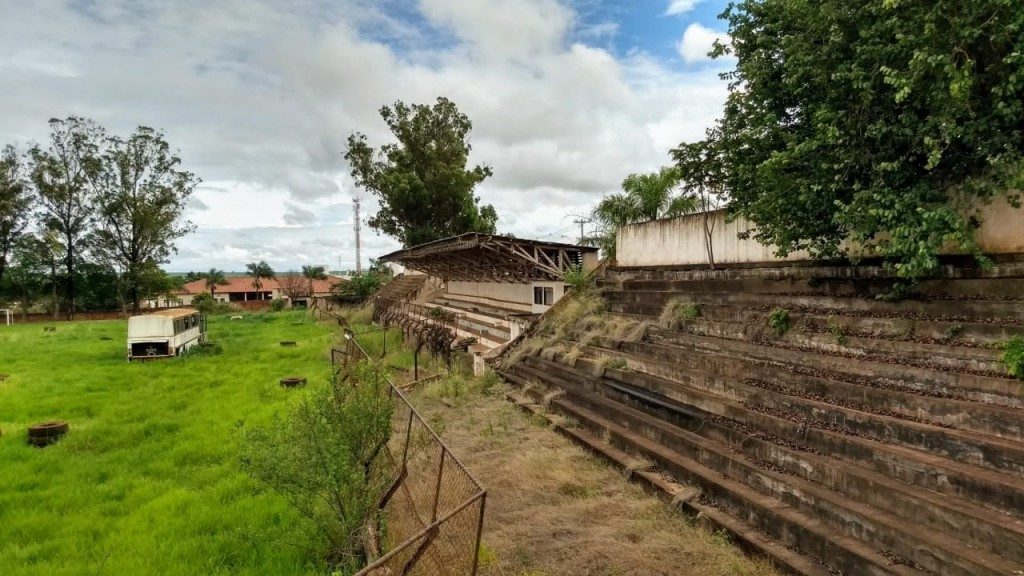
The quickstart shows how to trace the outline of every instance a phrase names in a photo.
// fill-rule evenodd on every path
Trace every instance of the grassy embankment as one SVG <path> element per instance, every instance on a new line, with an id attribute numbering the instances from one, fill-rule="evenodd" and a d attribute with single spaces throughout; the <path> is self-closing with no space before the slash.
<path id="1" fill-rule="evenodd" d="M 282 498 L 261 488 L 239 468 L 236 428 L 242 423 L 262 423 L 302 391 L 281 389 L 278 378 L 295 374 L 314 380 L 328 378 L 327 352 L 335 327 L 314 322 L 302 313 L 248 314 L 243 321 L 214 316 L 209 323 L 211 338 L 223 346 L 223 354 L 139 363 L 125 363 L 125 321 L 58 323 L 56 333 L 43 332 L 41 324 L 0 327 L 0 374 L 10 375 L 0 383 L 0 572 L 6 576 L 37 575 L 320 574 L 316 537 Z M 26 425 L 49 419 L 69 420 L 72 431 L 62 442 L 42 450 L 26 446 Z M 280 340 L 297 340 L 296 348 L 280 348 Z"/>

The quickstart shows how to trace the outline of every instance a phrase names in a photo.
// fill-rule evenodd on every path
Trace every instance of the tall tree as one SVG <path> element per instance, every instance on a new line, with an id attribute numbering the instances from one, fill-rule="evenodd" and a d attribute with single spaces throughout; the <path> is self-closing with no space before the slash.
<path id="1" fill-rule="evenodd" d="M 218 285 L 224 285 L 228 284 L 224 271 L 212 267 L 208 272 L 201 274 L 205 280 L 205 285 L 211 295 L 215 295 L 215 292 Z"/>
<path id="2" fill-rule="evenodd" d="M 630 174 L 622 182 L 622 192 L 609 194 L 602 199 L 592 212 L 592 217 L 598 226 L 598 233 L 585 241 L 601 247 L 606 255 L 614 257 L 616 235 L 619 228 L 630 223 L 649 221 L 661 218 L 678 216 L 696 211 L 699 207 L 698 199 L 692 194 L 673 194 L 679 185 L 680 179 L 678 169 L 671 167 L 665 167 L 654 173 L 642 174 Z"/>
<path id="3" fill-rule="evenodd" d="M 417 104 L 410 106 L 400 101 L 392 107 L 383 106 L 379 112 L 398 142 L 383 145 L 378 151 L 368 145 L 365 135 L 357 132 L 348 136 L 346 157 L 351 166 L 351 173 L 356 185 L 368 190 L 379 200 L 381 210 L 368 221 L 370 226 L 399 240 L 406 247 L 467 232 L 494 233 L 498 215 L 491 205 L 479 207 L 479 197 L 474 196 L 474 187 L 493 174 L 489 166 L 479 165 L 467 170 L 468 157 L 471 149 L 468 139 L 472 124 L 468 117 L 460 112 L 452 101 L 439 97 L 433 106 Z"/>
<path id="4" fill-rule="evenodd" d="M 108 138 L 105 152 L 100 159 L 96 180 L 99 192 L 96 202 L 99 225 L 95 235 L 94 249 L 121 273 L 132 309 L 138 311 L 140 304 L 140 291 L 147 275 L 176 251 L 175 241 L 195 229 L 184 217 L 184 211 L 188 200 L 199 181 L 193 174 L 180 169 L 181 161 L 171 150 L 162 132 L 141 125 L 127 140 L 116 136 Z"/>
<path id="5" fill-rule="evenodd" d="M 304 265 L 302 268 L 302 276 L 308 281 L 309 293 L 310 297 L 314 294 L 314 281 L 319 280 L 323 280 L 327 278 L 326 272 L 324 266 L 312 266 Z"/>
<path id="6" fill-rule="evenodd" d="M 715 269 L 715 259 L 713 239 L 714 228 L 717 220 L 715 212 L 725 204 L 728 195 L 725 186 L 725 171 L 722 150 L 722 138 L 719 130 L 713 129 L 708 131 L 706 140 L 681 145 L 671 152 L 676 164 L 676 170 L 684 189 L 697 202 L 697 209 L 701 214 L 702 225 L 706 255 L 710 269 Z"/>
<path id="7" fill-rule="evenodd" d="M 268 263 L 261 260 L 262 261 L 246 264 L 247 272 L 253 279 L 252 284 L 256 291 L 260 292 L 260 300 L 265 299 L 262 290 L 262 280 L 271 279 L 275 277 L 275 273 Z"/>
<path id="8" fill-rule="evenodd" d="M 33 197 L 28 185 L 24 162 L 13 146 L 7 145 L 0 153 L 0 286 L 2 284 L 9 257 L 28 225 L 33 203 Z"/>
<path id="9" fill-rule="evenodd" d="M 936 269 L 939 249 L 949 241 L 975 252 L 974 231 L 980 223 L 977 209 L 995 196 L 1006 195 L 1018 204 L 1024 156 L 1024 57 L 1021 47 L 1024 19 L 1019 0 L 852 1 L 848 0 L 740 0 L 725 10 L 732 45 L 717 47 L 716 54 L 732 54 L 738 59 L 721 127 L 725 141 L 732 208 L 756 223 L 755 239 L 776 246 L 781 254 L 806 248 L 819 257 L 840 255 L 846 238 L 881 255 L 904 277 L 916 278 Z"/>
<path id="10" fill-rule="evenodd" d="M 52 290 L 54 294 L 54 306 L 56 306 L 56 267 L 58 263 L 45 239 L 31 234 L 25 234 L 18 238 L 12 249 L 12 259 L 8 272 L 8 282 L 12 297 L 18 301 L 21 312 L 26 315 L 38 300 L 42 298 L 47 290 Z"/>
<path id="11" fill-rule="evenodd" d="M 84 240 L 94 220 L 94 186 L 105 133 L 102 127 L 87 119 L 72 116 L 65 119 L 50 119 L 50 140 L 47 149 L 35 145 L 29 152 L 32 162 L 31 178 L 38 194 L 46 228 L 56 231 L 62 242 L 64 255 L 65 294 L 68 318 L 73 318 L 75 309 L 75 266 L 84 248 Z"/>

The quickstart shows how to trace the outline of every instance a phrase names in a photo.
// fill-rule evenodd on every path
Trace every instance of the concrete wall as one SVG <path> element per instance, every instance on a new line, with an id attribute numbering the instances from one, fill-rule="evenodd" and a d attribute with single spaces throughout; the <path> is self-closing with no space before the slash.
<path id="1" fill-rule="evenodd" d="M 539 281 L 531 283 L 503 283 L 481 282 L 449 281 L 447 285 L 447 293 L 487 299 L 498 305 L 509 305 L 507 307 L 535 313 L 542 313 L 551 307 L 534 303 L 534 287 L 550 287 L 554 290 L 552 304 L 560 299 L 565 293 L 564 283 L 556 281 Z"/>
<path id="2" fill-rule="evenodd" d="M 708 259 L 704 236 L 704 213 L 625 226 L 617 234 L 616 259 L 619 266 L 651 266 L 708 264 Z M 712 245 L 716 264 L 729 264 L 762 262 L 766 263 L 805 260 L 811 259 L 805 251 L 793 253 L 784 258 L 775 255 L 773 247 L 763 245 L 753 240 L 740 240 L 737 235 L 754 227 L 745 218 L 725 223 L 725 212 L 721 210 L 706 214 L 713 224 Z M 1024 253 L 1024 208 L 1014 208 L 1001 197 L 981 210 L 983 225 L 976 235 L 982 250 L 988 254 L 1005 254 Z M 953 246 L 945 254 L 958 254 Z"/>

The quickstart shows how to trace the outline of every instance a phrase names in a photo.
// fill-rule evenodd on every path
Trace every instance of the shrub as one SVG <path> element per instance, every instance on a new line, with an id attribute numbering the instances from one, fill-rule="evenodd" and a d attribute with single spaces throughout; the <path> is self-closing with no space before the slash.
<path id="1" fill-rule="evenodd" d="M 367 525 L 378 526 L 376 504 L 391 479 L 382 474 L 387 468 L 375 464 L 390 437 L 393 407 L 387 392 L 387 374 L 383 368 L 364 362 L 354 366 L 347 382 L 317 385 L 285 416 L 278 415 L 269 426 L 242 429 L 241 460 L 244 469 L 253 477 L 284 496 L 324 538 L 327 547 L 326 558 L 333 569 L 355 572 L 366 563 L 363 539 Z"/>
<path id="2" fill-rule="evenodd" d="M 203 314 L 213 314 L 217 306 L 217 302 L 212 294 L 208 292 L 203 292 L 193 297 L 191 305 Z"/>
<path id="3" fill-rule="evenodd" d="M 280 298 L 276 298 L 270 301 L 270 309 L 275 312 L 279 312 L 283 311 L 286 305 L 286 301 Z"/>
<path id="4" fill-rule="evenodd" d="M 594 286 L 596 279 L 596 270 L 585 270 L 581 265 L 567 269 L 563 274 L 563 282 L 570 287 L 572 295 L 581 296 L 586 294 Z"/>
<path id="5" fill-rule="evenodd" d="M 829 316 L 827 322 L 827 327 L 828 331 L 839 345 L 845 345 L 847 341 L 844 327 L 838 319 L 834 316 Z"/>
<path id="6" fill-rule="evenodd" d="M 1015 336 L 1002 345 L 1003 351 L 1002 360 L 1007 370 L 1008 374 L 1017 378 L 1024 379 L 1024 338 L 1019 336 Z"/>
<path id="7" fill-rule="evenodd" d="M 774 310 L 769 314 L 767 323 L 780 337 L 790 330 L 790 320 L 788 310 L 779 308 Z"/>

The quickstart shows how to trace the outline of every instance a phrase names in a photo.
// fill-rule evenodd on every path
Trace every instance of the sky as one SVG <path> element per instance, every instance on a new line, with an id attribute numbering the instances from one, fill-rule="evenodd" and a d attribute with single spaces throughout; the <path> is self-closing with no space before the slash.
<path id="1" fill-rule="evenodd" d="M 498 232 L 567 243 L 578 239 L 579 227 L 572 219 L 585 214 L 630 173 L 652 171 L 669 162 L 669 150 L 681 142 L 698 140 L 719 114 L 728 89 L 719 76 L 735 63 L 705 56 L 716 38 L 726 39 L 724 22 L 717 19 L 727 0 L 92 0 L 0 0 L 0 145 L 45 142 L 50 117 L 85 116 L 124 136 L 140 124 L 162 129 L 188 169 L 201 178 L 186 213 L 198 230 L 179 241 L 166 270 L 244 269 L 245 263 L 263 259 L 282 272 L 313 263 L 348 270 L 355 266 L 352 197 L 363 196 L 363 220 L 377 209 L 373 196 L 355 187 L 343 156 L 346 136 L 358 130 L 376 146 L 390 139 L 378 109 L 395 102 L 431 103 L 439 96 L 449 97 L 472 121 L 470 164 L 488 164 L 495 174 L 476 189 L 483 203 L 493 204 L 499 215 Z M 398 248 L 398 243 L 364 226 L 362 262 Z"/>

